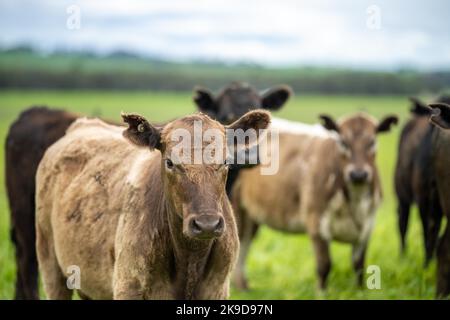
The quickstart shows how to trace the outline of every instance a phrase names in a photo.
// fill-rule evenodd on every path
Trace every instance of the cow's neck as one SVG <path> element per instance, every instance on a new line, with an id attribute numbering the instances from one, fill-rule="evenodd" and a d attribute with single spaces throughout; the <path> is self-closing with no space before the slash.
<path id="1" fill-rule="evenodd" d="M 186 238 L 182 232 L 182 219 L 170 209 L 171 205 L 167 205 L 168 211 L 169 226 L 174 258 L 173 263 L 173 272 L 172 279 L 174 284 L 175 294 L 177 299 L 196 299 L 198 294 L 197 290 L 202 281 L 205 277 L 214 242 L 213 240 L 195 240 Z"/>
<path id="2" fill-rule="evenodd" d="M 353 186 L 345 184 L 343 186 L 343 192 L 346 199 L 347 205 L 348 210 L 349 208 L 350 217 L 358 228 L 362 228 L 362 224 L 367 214 L 370 214 L 376 204 L 374 203 L 377 198 L 376 193 L 376 184 L 373 180 L 370 184 L 358 186 Z"/>

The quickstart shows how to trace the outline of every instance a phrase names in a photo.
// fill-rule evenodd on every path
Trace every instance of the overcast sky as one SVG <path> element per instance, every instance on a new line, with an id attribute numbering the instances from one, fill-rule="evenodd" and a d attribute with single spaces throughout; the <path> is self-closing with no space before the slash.
<path id="1" fill-rule="evenodd" d="M 306 1 L 230 0 L 221 1 L 209 0 L 128 0 L 124 1 L 102 0 L 57 0 L 0 0 L 0 46 L 7 47 L 19 44 L 30 44 L 43 50 L 64 49 L 86 49 L 104 53 L 117 50 L 134 51 L 138 53 L 182 61 L 196 59 L 251 62 L 269 65 L 308 65 L 383 68 L 414 67 L 424 69 L 450 69 L 450 1 L 446 0 L 406 0 L 340 1 L 311 0 Z M 81 10 L 81 29 L 71 31 L 66 25 L 69 14 L 65 10 L 75 3 Z"/>

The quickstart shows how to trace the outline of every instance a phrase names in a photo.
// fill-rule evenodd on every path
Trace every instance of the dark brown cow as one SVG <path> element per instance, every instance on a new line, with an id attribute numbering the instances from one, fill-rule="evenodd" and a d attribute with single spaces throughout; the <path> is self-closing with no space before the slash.
<path id="1" fill-rule="evenodd" d="M 406 235 L 408 224 L 411 204 L 415 203 L 418 205 L 422 226 L 424 240 L 425 258 L 425 265 L 428 265 L 434 253 L 435 249 L 441 222 L 441 211 L 439 207 L 439 203 L 436 199 L 435 183 L 432 175 L 430 171 L 432 126 L 429 123 L 429 108 L 419 100 L 415 98 L 411 98 L 412 105 L 411 112 L 412 118 L 405 124 L 402 130 L 399 144 L 398 155 L 395 174 L 395 189 L 398 201 L 398 224 L 401 242 L 401 251 L 404 252 L 406 248 Z M 446 96 L 442 96 L 435 100 L 438 102 L 450 102 L 450 97 Z"/>
<path id="2" fill-rule="evenodd" d="M 59 110 L 51 110 L 44 107 L 34 107 L 22 113 L 16 121 L 12 124 L 7 137 L 5 154 L 6 158 L 6 183 L 9 201 L 11 217 L 11 235 L 16 248 L 16 263 L 17 267 L 16 280 L 16 299 L 38 299 L 38 271 L 35 247 L 35 176 L 38 165 L 48 147 L 62 137 L 69 126 L 77 119 L 78 115 Z"/>
<path id="3" fill-rule="evenodd" d="M 436 292 L 438 297 L 447 297 L 450 293 L 450 105 L 444 104 L 431 104 L 430 106 L 433 110 L 429 120 L 436 126 L 433 130 L 432 145 L 432 160 L 431 162 L 433 173 L 436 179 L 436 184 L 440 205 L 447 220 L 444 234 L 440 238 L 437 250 L 438 263 L 437 272 L 437 290 Z"/>
<path id="4" fill-rule="evenodd" d="M 162 128 L 153 127 L 142 117 L 135 115 L 123 115 L 124 121 L 130 125 L 128 129 L 105 124 L 99 120 L 79 120 L 70 127 L 65 136 L 49 148 L 39 166 L 37 174 L 36 205 L 37 250 L 40 269 L 46 293 L 49 299 L 71 299 L 72 291 L 67 288 L 67 270 L 76 265 L 80 271 L 80 291 L 83 297 L 98 299 L 225 299 L 229 296 L 229 278 L 239 250 L 238 236 L 234 215 L 225 190 L 228 169 L 223 157 L 218 162 L 193 164 L 194 153 L 207 151 L 210 144 L 203 141 L 199 145 L 189 142 L 181 154 L 189 154 L 186 161 L 177 161 L 180 128 L 189 135 L 189 141 L 195 141 L 212 129 L 225 141 L 225 129 L 240 130 L 258 130 L 267 128 L 271 119 L 267 111 L 251 111 L 226 128 L 216 121 L 202 114 L 187 116 L 169 123 Z M 216 146 L 225 156 L 227 144 L 216 141 Z M 196 131 L 197 122 L 202 124 L 200 131 Z"/>
<path id="5" fill-rule="evenodd" d="M 208 115 L 212 118 L 224 124 L 229 124 L 235 121 L 248 111 L 256 109 L 264 109 L 273 111 L 278 110 L 283 106 L 292 94 L 292 90 L 289 86 L 283 85 L 276 86 L 266 90 L 261 93 L 247 83 L 237 82 L 233 82 L 224 88 L 215 96 L 208 88 L 198 87 L 194 89 L 194 101 L 198 107 L 198 110 Z"/>
<path id="6" fill-rule="evenodd" d="M 215 96 L 208 88 L 199 87 L 195 88 L 194 102 L 197 104 L 199 111 L 203 112 L 213 118 L 224 124 L 228 124 L 236 120 L 248 111 L 256 109 L 264 109 L 274 111 L 278 110 L 285 104 L 292 94 L 292 90 L 289 86 L 283 85 L 275 86 L 260 93 L 253 87 L 247 83 L 237 82 L 233 82 L 223 89 Z M 242 167 L 236 168 L 231 168 L 228 176 L 226 189 L 229 196 L 233 186 L 238 176 L 239 172 Z"/>
<path id="7" fill-rule="evenodd" d="M 16 299 L 38 299 L 37 274 L 37 264 L 35 248 L 35 178 L 37 167 L 47 148 L 64 135 L 68 127 L 77 119 L 78 115 L 59 110 L 54 110 L 43 107 L 33 107 L 21 114 L 17 120 L 11 125 L 6 142 L 6 176 L 12 226 L 11 235 L 16 248 Z M 244 83 L 235 82 L 227 86 L 215 97 L 207 88 L 195 88 L 194 100 L 199 110 L 209 115 L 223 124 L 229 124 L 236 120 L 249 110 L 260 108 L 275 110 L 281 108 L 291 94 L 291 89 L 287 86 L 282 85 L 274 87 L 262 93 L 257 92 L 254 88 Z M 228 194 L 240 168 L 232 167 L 229 171 L 229 176 L 227 182 L 227 192 Z"/>

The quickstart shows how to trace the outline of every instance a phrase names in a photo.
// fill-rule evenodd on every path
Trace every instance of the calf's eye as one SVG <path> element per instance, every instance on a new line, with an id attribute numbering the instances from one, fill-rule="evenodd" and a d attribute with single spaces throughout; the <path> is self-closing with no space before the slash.
<path id="1" fill-rule="evenodd" d="M 170 159 L 166 159 L 165 161 L 166 165 L 166 168 L 171 169 L 173 169 L 174 165 L 172 161 Z"/>

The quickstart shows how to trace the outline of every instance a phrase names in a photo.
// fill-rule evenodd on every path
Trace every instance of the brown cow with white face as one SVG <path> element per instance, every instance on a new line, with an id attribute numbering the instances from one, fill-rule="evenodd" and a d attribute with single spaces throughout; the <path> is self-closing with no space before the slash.
<path id="1" fill-rule="evenodd" d="M 373 225 L 376 209 L 380 203 L 382 192 L 375 160 L 377 134 L 388 131 L 397 120 L 393 115 L 379 121 L 363 113 L 348 117 L 336 122 L 329 116 L 321 115 L 324 126 L 330 133 L 326 132 L 311 134 L 312 128 L 303 134 L 298 132 L 290 133 L 281 128 L 279 136 L 279 171 L 274 175 L 260 175 L 258 168 L 242 172 L 233 191 L 233 207 L 243 227 L 240 231 L 241 250 L 235 277 L 236 284 L 243 289 L 247 287 L 244 271 L 245 258 L 257 224 L 264 224 L 281 231 L 297 233 L 307 232 L 312 240 L 316 257 L 320 288 L 324 290 L 331 263 L 328 244 L 333 240 L 349 243 L 353 246 L 353 264 L 358 276 L 358 283 L 362 285 L 363 277 L 362 273 L 366 248 Z"/>
<path id="2" fill-rule="evenodd" d="M 204 114 L 195 114 L 171 122 L 161 128 L 150 125 L 143 117 L 136 115 L 123 115 L 129 129 L 104 124 L 99 120 L 79 120 L 72 125 L 65 136 L 48 149 L 38 169 L 37 178 L 37 213 L 36 220 L 38 260 L 47 297 L 51 299 L 69 299 L 73 293 L 66 286 L 66 271 L 75 266 L 80 270 L 80 286 L 78 290 L 83 298 L 97 299 L 226 299 L 229 294 L 229 276 L 235 262 L 239 245 L 234 215 L 225 192 L 227 166 L 223 161 L 210 163 L 192 163 L 191 158 L 184 162 L 174 157 L 180 130 L 189 134 L 193 141 L 213 129 L 221 139 L 225 139 L 225 127 Z M 226 128 L 233 129 L 265 129 L 270 121 L 269 113 L 254 110 Z M 210 144 L 202 142 L 187 148 L 193 156 L 197 150 L 203 153 Z M 202 123 L 201 131 L 195 131 L 196 122 Z M 225 155 L 225 143 L 219 146 Z"/>

